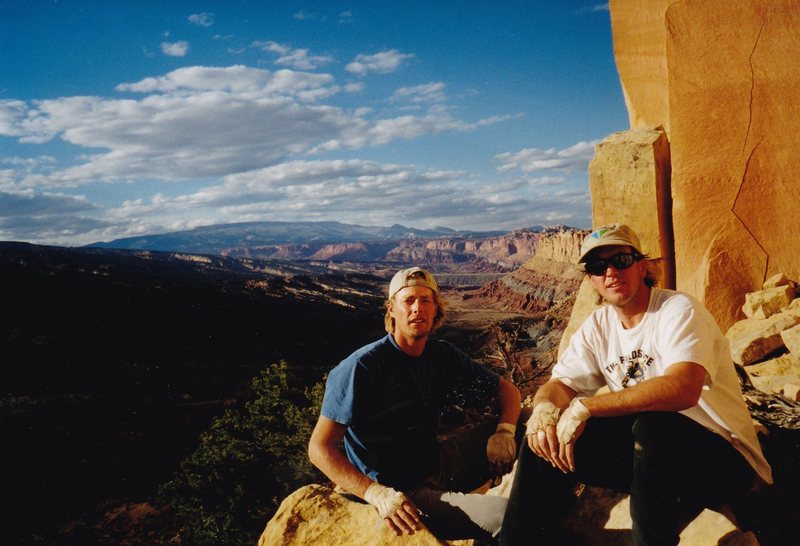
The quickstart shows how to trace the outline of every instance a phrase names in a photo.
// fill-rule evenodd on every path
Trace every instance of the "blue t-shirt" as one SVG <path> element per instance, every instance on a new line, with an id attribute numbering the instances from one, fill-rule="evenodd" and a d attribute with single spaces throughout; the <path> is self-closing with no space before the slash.
<path id="1" fill-rule="evenodd" d="M 439 461 L 437 430 L 445 404 L 451 403 L 482 410 L 497 395 L 498 377 L 473 361 L 453 345 L 441 340 L 429 340 L 422 355 L 413 358 L 399 349 L 391 335 L 363 347 L 346 358 L 329 373 L 321 414 L 335 422 L 348 426 L 343 440 L 347 457 L 360 471 L 382 484 L 400 489 L 407 489 L 421 484 L 437 472 Z"/>

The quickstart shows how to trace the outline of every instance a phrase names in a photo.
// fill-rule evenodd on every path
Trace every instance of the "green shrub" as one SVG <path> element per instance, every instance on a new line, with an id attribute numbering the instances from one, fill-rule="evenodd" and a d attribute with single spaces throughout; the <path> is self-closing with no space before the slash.
<path id="1" fill-rule="evenodd" d="M 306 447 L 321 404 L 324 386 L 321 382 L 306 390 L 290 378 L 287 362 L 281 361 L 260 373 L 252 382 L 248 399 L 243 409 L 229 409 L 220 417 L 216 418 L 200 438 L 200 444 L 196 451 L 183 460 L 174 478 L 159 489 L 160 501 L 173 508 L 180 535 L 180 543 L 194 546 L 255 544 L 268 519 L 272 517 L 283 498 L 301 485 L 319 480 L 321 476 L 310 463 L 306 455 Z"/>

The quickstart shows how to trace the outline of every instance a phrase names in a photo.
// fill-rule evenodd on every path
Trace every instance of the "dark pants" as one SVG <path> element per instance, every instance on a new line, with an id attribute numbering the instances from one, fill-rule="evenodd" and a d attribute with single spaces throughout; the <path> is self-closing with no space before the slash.
<path id="1" fill-rule="evenodd" d="M 559 523 L 575 504 L 574 487 L 578 482 L 629 493 L 634 541 L 637 546 L 673 546 L 678 544 L 681 515 L 700 508 L 728 502 L 745 493 L 755 479 L 755 473 L 740 453 L 723 438 L 679 413 L 652 412 L 616 418 L 591 418 L 575 446 L 575 473 L 565 474 L 534 454 L 525 442 L 521 446 L 518 465 L 500 535 L 500 544 L 504 546 L 531 544 L 538 546 L 565 544 L 567 539 L 560 533 Z"/>

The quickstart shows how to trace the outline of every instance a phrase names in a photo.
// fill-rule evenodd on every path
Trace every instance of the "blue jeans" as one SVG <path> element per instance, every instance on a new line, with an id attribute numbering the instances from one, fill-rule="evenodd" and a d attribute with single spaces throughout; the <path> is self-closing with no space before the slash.
<path id="1" fill-rule="evenodd" d="M 560 520 L 569 513 L 575 502 L 574 487 L 578 482 L 629 493 L 634 541 L 637 546 L 675 546 L 679 540 L 681 516 L 693 510 L 728 502 L 744 494 L 755 480 L 755 473 L 740 453 L 726 440 L 679 413 L 669 412 L 649 412 L 630 416 L 611 418 L 591 418 L 575 446 L 575 473 L 565 474 L 534 454 L 526 444 L 522 444 L 515 476 L 500 536 L 500 545 L 507 546 L 534 544 L 538 546 L 568 544 L 559 527 Z"/>

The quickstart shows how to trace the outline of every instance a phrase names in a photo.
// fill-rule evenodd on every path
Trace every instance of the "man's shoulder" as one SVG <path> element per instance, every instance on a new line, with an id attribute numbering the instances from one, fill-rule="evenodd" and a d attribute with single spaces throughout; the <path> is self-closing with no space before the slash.
<path id="1" fill-rule="evenodd" d="M 346 366 L 352 366 L 370 360 L 376 356 L 388 350 L 394 349 L 394 348 L 388 335 L 387 335 L 373 342 L 363 346 L 353 352 L 339 363 L 339 367 Z"/>
<path id="2" fill-rule="evenodd" d="M 653 311 L 677 311 L 692 308 L 698 309 L 703 307 L 701 303 L 695 298 L 689 294 L 675 290 L 660 288 L 653 288 Z"/>

